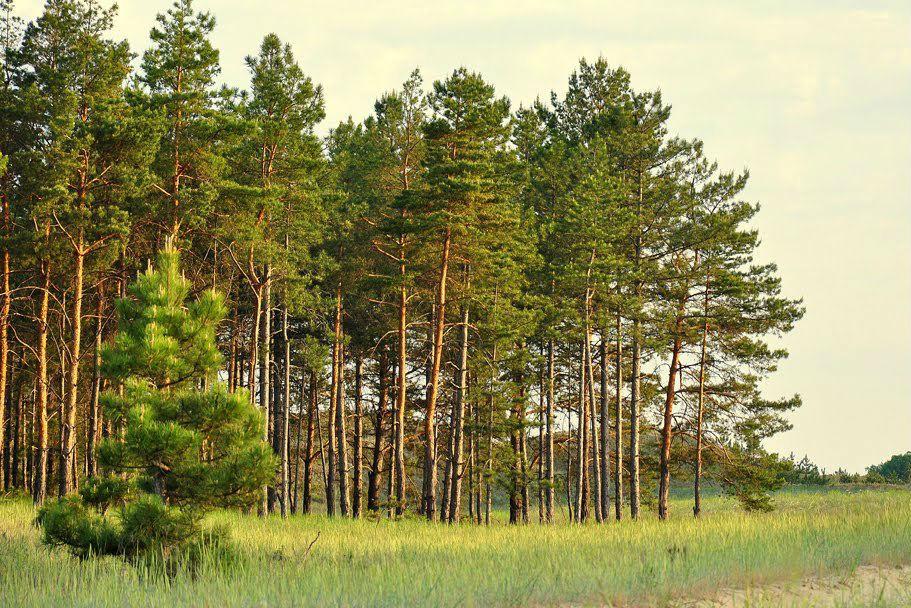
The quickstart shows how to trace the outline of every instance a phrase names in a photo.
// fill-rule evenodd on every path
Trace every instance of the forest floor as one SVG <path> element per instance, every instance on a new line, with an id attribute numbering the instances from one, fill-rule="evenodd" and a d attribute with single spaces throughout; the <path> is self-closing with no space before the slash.
<path id="1" fill-rule="evenodd" d="M 500 512 L 491 527 L 431 525 L 413 517 L 397 523 L 383 519 L 345 520 L 317 516 L 265 519 L 233 513 L 216 513 L 210 523 L 229 527 L 232 540 L 230 559 L 205 558 L 196 574 L 183 573 L 167 578 L 113 558 L 77 560 L 62 550 L 43 547 L 33 522 L 34 512 L 27 500 L 0 500 L 0 607 L 77 606 L 109 607 L 386 606 L 648 606 L 707 607 L 763 606 L 845 608 L 852 606 L 903 606 L 911 604 L 911 492 L 902 489 L 860 491 L 838 489 L 819 492 L 786 492 L 776 496 L 776 512 L 747 515 L 730 499 L 715 497 L 706 501 L 703 517 L 696 522 L 689 514 L 689 501 L 674 501 L 671 521 L 659 522 L 651 512 L 637 522 L 627 520 L 600 525 L 508 526 Z"/>

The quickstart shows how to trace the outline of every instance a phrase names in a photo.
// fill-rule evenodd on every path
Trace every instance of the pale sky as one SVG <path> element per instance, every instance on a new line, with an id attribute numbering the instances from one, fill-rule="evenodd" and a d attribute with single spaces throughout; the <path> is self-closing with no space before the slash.
<path id="1" fill-rule="evenodd" d="M 805 406 L 791 417 L 795 429 L 768 442 L 771 449 L 809 455 L 819 466 L 857 471 L 911 448 L 911 215 L 911 2 L 855 1 L 750 2 L 706 1 L 641 2 L 632 0 L 475 1 L 304 2 L 299 0 L 197 0 L 197 7 L 213 12 L 218 22 L 213 42 L 221 50 L 224 82 L 247 86 L 243 57 L 255 52 L 264 34 L 273 32 L 292 45 L 304 70 L 325 87 L 328 117 L 322 131 L 350 115 L 362 120 L 382 92 L 396 87 L 418 66 L 429 84 L 462 64 L 480 72 L 516 105 L 565 90 L 567 77 L 581 57 L 601 56 L 630 70 L 635 88 L 660 88 L 674 109 L 671 128 L 683 137 L 703 139 L 706 153 L 726 169 L 750 168 L 751 178 L 745 198 L 763 203 L 757 223 L 763 238 L 761 256 L 778 263 L 787 296 L 806 298 L 807 315 L 785 342 L 792 355 L 766 387 L 769 397 L 800 392 Z M 170 6 L 170 0 L 121 0 L 117 29 L 141 53 L 156 14 Z M 35 17 L 43 1 L 18 0 L 20 15 Z"/>

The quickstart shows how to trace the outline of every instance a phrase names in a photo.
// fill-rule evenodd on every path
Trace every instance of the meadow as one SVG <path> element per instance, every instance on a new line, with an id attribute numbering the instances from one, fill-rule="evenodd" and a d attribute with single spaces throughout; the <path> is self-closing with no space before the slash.
<path id="1" fill-rule="evenodd" d="M 596 525 L 508 526 L 501 515 L 491 527 L 432 525 L 415 518 L 396 522 L 383 519 L 353 521 L 316 516 L 266 519 L 225 512 L 214 514 L 209 522 L 231 528 L 231 557 L 227 562 L 204 559 L 198 573 L 163 577 L 112 558 L 77 560 L 61 550 L 42 547 L 30 502 L 23 500 L 0 500 L 0 606 L 135 606 L 160 607 L 333 606 L 474 606 L 661 605 L 709 596 L 724 587 L 741 588 L 829 574 L 849 573 L 861 565 L 911 565 L 911 491 L 893 490 L 788 492 L 776 496 L 776 512 L 761 514 L 744 514 L 730 498 L 710 497 L 701 520 L 691 519 L 687 501 L 672 503 L 672 520 L 660 523 L 650 512 L 643 520 Z"/>

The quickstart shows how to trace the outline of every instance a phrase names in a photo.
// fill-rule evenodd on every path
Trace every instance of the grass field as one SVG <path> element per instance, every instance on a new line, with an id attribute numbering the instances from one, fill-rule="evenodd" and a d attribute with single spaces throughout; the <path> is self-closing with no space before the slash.
<path id="1" fill-rule="evenodd" d="M 701 521 L 692 521 L 686 501 L 672 505 L 673 520 L 659 523 L 651 513 L 643 521 L 577 526 L 566 525 L 513 527 L 499 523 L 490 527 L 430 525 L 416 519 L 398 522 L 329 520 L 320 516 L 264 519 L 220 512 L 211 520 L 230 526 L 236 556 L 229 565 L 205 563 L 197 576 L 155 577 L 115 559 L 77 561 L 62 551 L 41 547 L 31 505 L 25 501 L 0 501 L 0 606 L 89 606 L 198 607 L 297 606 L 484 606 L 663 605 L 685 598 L 705 597 L 724 587 L 744 587 L 851 571 L 861 564 L 888 565 L 911 564 L 911 492 L 900 490 L 832 491 L 783 493 L 776 498 L 778 510 L 769 514 L 744 514 L 730 499 L 710 498 Z"/>

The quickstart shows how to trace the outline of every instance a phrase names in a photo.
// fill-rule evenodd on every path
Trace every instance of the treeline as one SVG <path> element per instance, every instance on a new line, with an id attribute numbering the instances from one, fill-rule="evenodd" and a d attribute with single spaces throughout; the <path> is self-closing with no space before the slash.
<path id="1" fill-rule="evenodd" d="M 0 120 L 2 163 L 2 306 L 0 310 L 0 438 L 3 489 L 27 489 L 37 502 L 71 492 L 99 470 L 94 450 L 101 437 L 119 436 L 98 398 L 113 382 L 101 373 L 104 346 L 116 332 L 115 302 L 168 241 L 180 248 L 186 278 L 196 294 L 213 287 L 226 295 L 229 314 L 217 337 L 226 364 L 217 377 L 265 413 L 263 436 L 282 463 L 261 510 L 309 513 L 320 500 L 329 515 L 419 512 L 431 520 L 489 522 L 493 505 L 508 497 L 510 521 L 551 520 L 562 502 L 572 520 L 636 517 L 651 504 L 666 518 L 671 479 L 691 481 L 695 515 L 700 510 L 700 483 L 707 478 L 755 509 L 768 507 L 767 491 L 781 481 L 779 459 L 763 450 L 761 440 L 788 427 L 781 414 L 799 404 L 799 399 L 765 400 L 758 386 L 787 353 L 767 341 L 788 331 L 804 312 L 799 302 L 782 297 L 775 266 L 753 260 L 759 237 L 750 223 L 759 206 L 741 199 L 748 174 L 722 171 L 705 156 L 702 143 L 669 134 L 670 107 L 659 92 L 632 89 L 629 73 L 600 60 L 580 62 L 563 93 L 517 110 L 480 75 L 462 67 L 426 88 L 416 69 L 399 89 L 380 95 L 373 115 L 358 124 L 349 118 L 322 140 L 314 131 L 324 118 L 324 91 L 304 73 L 290 47 L 271 34 L 246 61 L 251 83 L 243 90 L 218 85 L 219 54 L 210 41 L 215 19 L 181 0 L 158 18 L 140 61 L 114 31 L 114 12 L 91 0 L 48 0 L 41 16 L 26 25 L 17 18 L 11 0 L 1 0 L 3 45 Z"/>
<path id="2" fill-rule="evenodd" d="M 899 485 L 911 483 L 911 451 L 906 453 L 893 455 L 889 460 L 879 464 L 868 466 L 865 474 L 855 473 L 850 473 L 842 469 L 829 473 L 825 469 L 821 469 L 806 456 L 798 462 L 793 454 L 788 459 L 789 468 L 783 475 L 784 480 L 791 485 L 822 486 L 840 484 L 892 484 Z"/>

